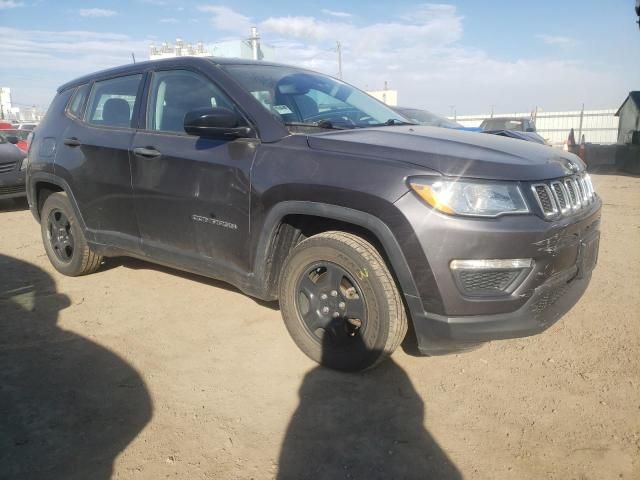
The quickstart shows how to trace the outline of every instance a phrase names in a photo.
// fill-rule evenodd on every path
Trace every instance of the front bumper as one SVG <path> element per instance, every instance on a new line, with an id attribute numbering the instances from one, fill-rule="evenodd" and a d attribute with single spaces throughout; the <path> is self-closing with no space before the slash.
<path id="1" fill-rule="evenodd" d="M 577 267 L 558 274 L 537 288 L 524 305 L 514 312 L 489 315 L 465 316 L 455 317 L 425 313 L 413 320 L 419 350 L 424 354 L 434 355 L 461 351 L 490 340 L 524 337 L 539 333 L 550 327 L 572 308 L 582 296 L 588 286 L 591 276 L 590 272 L 584 276 L 579 276 Z"/>
<path id="2" fill-rule="evenodd" d="M 26 196 L 25 179 L 25 172 L 20 170 L 18 165 L 17 168 L 10 172 L 0 174 L 0 199 L 5 199 L 9 198 L 22 197 Z"/>
<path id="3" fill-rule="evenodd" d="M 407 257 L 421 298 L 405 296 L 412 320 L 420 352 L 427 354 L 437 354 L 463 350 L 486 341 L 527 336 L 544 331 L 572 308 L 586 290 L 597 258 L 601 203 L 599 198 L 584 212 L 553 222 L 546 221 L 534 215 L 506 216 L 494 219 L 473 219 L 448 216 L 433 212 L 410 193 L 396 203 L 412 225 L 423 252 Z M 493 295 L 473 296 L 463 293 L 449 264 L 455 259 L 517 259 L 533 259 L 534 265 L 513 289 Z M 428 290 L 420 287 L 419 271 L 416 267 L 420 254 L 426 259 L 438 289 Z"/>

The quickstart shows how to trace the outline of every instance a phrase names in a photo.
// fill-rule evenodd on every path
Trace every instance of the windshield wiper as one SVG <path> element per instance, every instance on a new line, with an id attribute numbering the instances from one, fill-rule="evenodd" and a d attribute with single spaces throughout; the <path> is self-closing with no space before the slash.
<path id="1" fill-rule="evenodd" d="M 375 125 L 373 126 L 386 126 L 405 125 L 418 125 L 417 123 L 413 122 L 408 122 L 400 120 L 393 118 L 388 119 L 388 120 L 381 124 Z"/>
<path id="2" fill-rule="evenodd" d="M 338 130 L 345 130 L 349 128 L 345 127 L 334 125 L 334 124 L 327 120 L 322 120 L 315 123 L 293 122 L 285 122 L 285 126 L 292 126 L 312 128 L 316 128 Z"/>

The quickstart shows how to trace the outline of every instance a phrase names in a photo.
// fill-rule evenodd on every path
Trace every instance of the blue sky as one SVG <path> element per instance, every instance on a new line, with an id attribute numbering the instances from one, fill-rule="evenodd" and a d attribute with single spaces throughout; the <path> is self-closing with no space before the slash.
<path id="1" fill-rule="evenodd" d="M 0 36 L 4 48 L 0 84 L 12 88 L 15 103 L 46 106 L 58 85 L 84 73 L 129 62 L 132 50 L 138 59 L 146 58 L 150 42 L 173 41 L 177 36 L 191 42 L 245 38 L 251 25 L 259 27 L 264 42 L 275 46 L 277 59 L 332 74 L 337 71 L 335 54 L 331 50 L 338 39 L 344 44 L 344 79 L 362 88 L 380 89 L 386 80 L 399 91 L 399 102 L 449 114 L 454 106 L 458 114 L 487 112 L 492 107 L 498 112 L 529 111 L 535 107 L 547 110 L 579 109 L 583 102 L 588 109 L 617 107 L 630 89 L 640 89 L 640 34 L 633 10 L 634 0 L 497 1 L 481 2 L 472 0 L 431 3 L 402 0 L 388 1 L 341 1 L 305 2 L 288 0 L 275 2 L 248 0 L 241 2 L 153 0 L 86 0 L 82 1 L 0 0 Z"/>

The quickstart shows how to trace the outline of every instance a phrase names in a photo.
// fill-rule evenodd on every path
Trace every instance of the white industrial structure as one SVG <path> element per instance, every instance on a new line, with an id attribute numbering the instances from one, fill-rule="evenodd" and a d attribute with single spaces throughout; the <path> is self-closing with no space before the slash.
<path id="1" fill-rule="evenodd" d="M 2 87 L 0 90 L 0 119 L 15 122 L 36 122 L 41 120 L 42 114 L 38 112 L 37 108 L 33 106 L 22 108 L 15 105 L 12 99 L 11 89 L 7 87 Z"/>
<path id="2" fill-rule="evenodd" d="M 260 60 L 275 60 L 275 52 L 274 48 L 267 45 L 261 44 L 257 29 L 253 27 L 249 38 L 242 40 L 232 40 L 213 43 L 208 43 L 198 42 L 194 44 L 186 43 L 181 39 L 176 39 L 175 43 L 164 42 L 159 45 L 150 45 L 150 60 L 183 56 L 210 56 L 232 58 L 238 58 Z"/>
<path id="3" fill-rule="evenodd" d="M 532 118 L 535 122 L 538 133 L 553 145 L 561 145 L 567 140 L 570 130 L 574 129 L 576 141 L 580 142 L 583 134 L 586 142 L 602 144 L 616 143 L 618 131 L 618 119 L 615 115 L 617 109 L 606 109 L 602 110 L 585 110 L 554 112 L 539 111 L 502 114 L 459 115 L 449 118 L 458 122 L 467 127 L 478 127 L 483 120 L 490 118 L 512 117 L 527 118 Z"/>

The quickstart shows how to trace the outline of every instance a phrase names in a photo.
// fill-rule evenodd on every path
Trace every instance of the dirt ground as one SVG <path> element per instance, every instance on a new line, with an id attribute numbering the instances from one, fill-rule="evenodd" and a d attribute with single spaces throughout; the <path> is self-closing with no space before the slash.
<path id="1" fill-rule="evenodd" d="M 347 478 L 586 479 L 640 479 L 640 178 L 614 175 L 594 175 L 594 182 L 604 201 L 600 260 L 587 293 L 573 310 L 544 334 L 529 338 L 490 343 L 471 353 L 429 358 L 412 356 L 401 350 L 379 369 L 363 374 L 342 374 L 318 368 L 297 349 L 285 331 L 277 306 L 258 302 L 221 283 L 131 260 L 110 260 L 98 273 L 82 278 L 65 278 L 52 269 L 42 247 L 39 228 L 24 204 L 0 201 L 0 479 L 151 479 L 170 478 L 193 479 Z"/>

